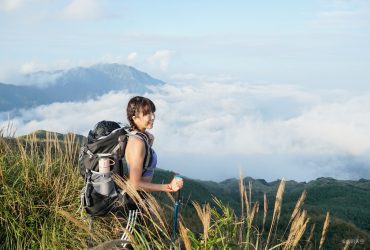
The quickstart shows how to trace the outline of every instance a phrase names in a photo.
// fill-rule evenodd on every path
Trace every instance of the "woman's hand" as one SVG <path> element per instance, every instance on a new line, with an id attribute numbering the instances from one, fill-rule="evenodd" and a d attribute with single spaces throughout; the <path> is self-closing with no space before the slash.
<path id="1" fill-rule="evenodd" d="M 173 192 L 175 192 L 182 188 L 183 186 L 183 179 L 178 177 L 174 177 L 174 178 L 170 183 L 168 186 L 168 189 Z"/>

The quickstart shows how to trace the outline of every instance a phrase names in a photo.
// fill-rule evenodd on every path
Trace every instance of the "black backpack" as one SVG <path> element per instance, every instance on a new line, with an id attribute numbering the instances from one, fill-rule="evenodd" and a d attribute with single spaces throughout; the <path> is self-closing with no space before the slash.
<path id="1" fill-rule="evenodd" d="M 79 165 L 80 173 L 84 178 L 85 184 L 81 192 L 81 203 L 88 215 L 95 216 L 103 216 L 119 207 L 123 207 L 126 199 L 124 190 L 121 190 L 112 179 L 113 174 L 123 177 L 125 173 L 123 161 L 128 136 L 130 132 L 128 128 L 122 128 L 117 122 L 109 121 L 100 121 L 95 125 L 94 129 L 89 131 L 87 142 L 81 148 L 79 158 Z M 99 158 L 103 155 L 111 160 L 112 164 L 109 173 L 99 173 Z M 146 152 L 144 162 L 143 171 L 148 166 L 150 155 L 150 149 L 144 134 L 136 133 L 145 140 Z"/>

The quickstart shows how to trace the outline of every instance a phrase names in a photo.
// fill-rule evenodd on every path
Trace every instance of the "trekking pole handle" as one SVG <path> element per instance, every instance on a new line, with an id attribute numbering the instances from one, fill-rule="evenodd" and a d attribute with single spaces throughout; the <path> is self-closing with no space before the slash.
<path id="1" fill-rule="evenodd" d="M 175 178 L 179 178 L 183 179 L 183 176 L 179 174 L 177 174 L 173 177 Z"/>
<path id="2" fill-rule="evenodd" d="M 180 188 L 177 192 L 176 199 L 178 201 L 182 200 L 181 199 L 181 190 Z M 176 178 L 183 179 L 183 176 L 178 174 L 177 174 L 173 177 Z"/>

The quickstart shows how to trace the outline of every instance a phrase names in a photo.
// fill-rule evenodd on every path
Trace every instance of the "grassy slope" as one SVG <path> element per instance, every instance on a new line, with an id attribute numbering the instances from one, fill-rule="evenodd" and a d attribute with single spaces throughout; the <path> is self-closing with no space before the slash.
<path id="1" fill-rule="evenodd" d="M 336 180 L 332 178 L 320 178 L 307 183 L 303 182 L 287 181 L 284 202 L 287 209 L 293 209 L 298 198 L 305 189 L 308 193 L 305 205 L 307 210 L 319 215 L 325 214 L 329 210 L 332 216 L 344 223 L 363 231 L 370 237 L 370 213 L 367 211 L 370 206 L 370 180 L 362 179 L 358 181 L 342 180 Z M 217 197 L 226 204 L 228 204 L 237 211 L 240 209 L 239 179 L 229 179 L 218 183 L 218 182 L 187 179 L 185 187 L 183 191 L 184 202 L 188 202 L 192 200 L 202 203 L 207 202 L 212 202 L 213 197 Z M 266 193 L 272 202 L 276 192 L 279 181 L 267 182 L 262 179 L 254 179 L 247 176 L 244 180 L 244 185 L 248 188 L 249 183 L 251 183 L 253 196 L 261 201 L 260 204 L 262 204 L 263 193 Z M 160 170 L 156 172 L 154 182 L 168 182 L 173 174 L 168 171 Z M 47 131 L 41 130 L 35 132 L 38 138 L 45 140 Z M 85 136 L 76 135 L 77 141 L 82 142 L 86 140 Z M 62 141 L 65 136 L 56 132 L 58 139 Z M 21 137 L 25 140 L 26 136 Z"/>
<path id="2" fill-rule="evenodd" d="M 284 196 L 284 203 L 281 221 L 288 221 L 296 202 L 303 190 L 307 190 L 308 195 L 305 203 L 305 207 L 309 212 L 312 221 L 317 223 L 317 227 L 322 227 L 323 219 L 327 210 L 331 212 L 331 224 L 329 230 L 327 241 L 328 246 L 335 248 L 339 247 L 343 239 L 357 239 L 364 240 L 364 248 L 370 248 L 370 238 L 370 213 L 368 213 L 369 201 L 370 180 L 348 181 L 340 181 L 329 178 L 320 178 L 308 183 L 298 183 L 294 181 L 288 181 L 286 184 L 286 190 Z M 233 207 L 236 211 L 240 210 L 239 180 L 235 179 L 231 179 L 218 183 L 210 181 L 205 181 L 186 179 L 186 185 L 183 191 L 184 202 L 182 214 L 191 221 L 194 216 L 194 212 L 191 208 L 190 200 L 194 200 L 201 203 L 206 202 L 211 202 L 214 196 Z M 263 192 L 267 194 L 270 206 L 272 208 L 278 183 L 278 181 L 268 183 L 263 180 L 255 180 L 251 178 L 245 178 L 244 182 L 247 188 L 250 181 L 251 182 L 253 199 L 258 199 L 262 205 Z M 155 177 L 155 182 L 165 182 L 169 181 L 171 177 L 171 173 L 167 171 L 157 170 Z M 37 131 L 39 138 L 46 139 L 46 131 Z M 63 136 L 59 134 L 56 136 L 62 140 Z M 78 137 L 81 142 L 84 137 Z M 314 237 L 320 239 L 319 234 Z M 162 195 L 160 199 L 166 199 Z"/>

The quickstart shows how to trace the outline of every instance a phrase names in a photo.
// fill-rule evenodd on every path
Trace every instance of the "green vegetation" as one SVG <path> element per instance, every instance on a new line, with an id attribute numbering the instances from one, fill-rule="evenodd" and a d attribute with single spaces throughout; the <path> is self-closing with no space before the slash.
<path id="1" fill-rule="evenodd" d="M 241 181 L 229 180 L 220 183 L 196 181 L 187 178 L 180 220 L 179 237 L 175 242 L 171 240 L 172 229 L 173 197 L 159 192 L 145 201 L 146 219 L 133 233 L 131 239 L 134 249 L 181 249 L 227 249 L 339 249 L 344 247 L 342 240 L 349 239 L 347 247 L 354 249 L 369 249 L 368 217 L 356 217 L 356 213 L 362 213 L 368 203 L 364 197 L 368 197 L 367 181 L 363 180 L 357 188 L 356 183 L 346 183 L 333 181 L 337 185 L 330 188 L 320 179 L 321 185 L 296 183 L 282 181 L 272 183 L 248 178 Z M 41 131 L 22 138 L 4 138 L 0 130 L 0 249 L 86 249 L 90 240 L 94 246 L 105 244 L 102 248 L 108 249 L 118 243 L 111 240 L 119 239 L 124 231 L 125 218 L 108 217 L 95 219 L 91 230 L 85 213 L 80 210 L 80 191 L 83 185 L 83 181 L 78 172 L 77 163 L 80 141 L 72 133 L 65 136 Z M 169 181 L 171 173 L 166 171 L 157 171 L 155 182 Z M 351 207 L 347 201 L 355 203 L 358 209 Z M 330 221 L 326 214 L 327 210 L 331 212 Z M 123 180 L 117 180 L 123 186 L 127 185 Z M 339 204 L 334 207 L 330 200 Z M 351 193 L 347 197 L 344 193 Z"/>

